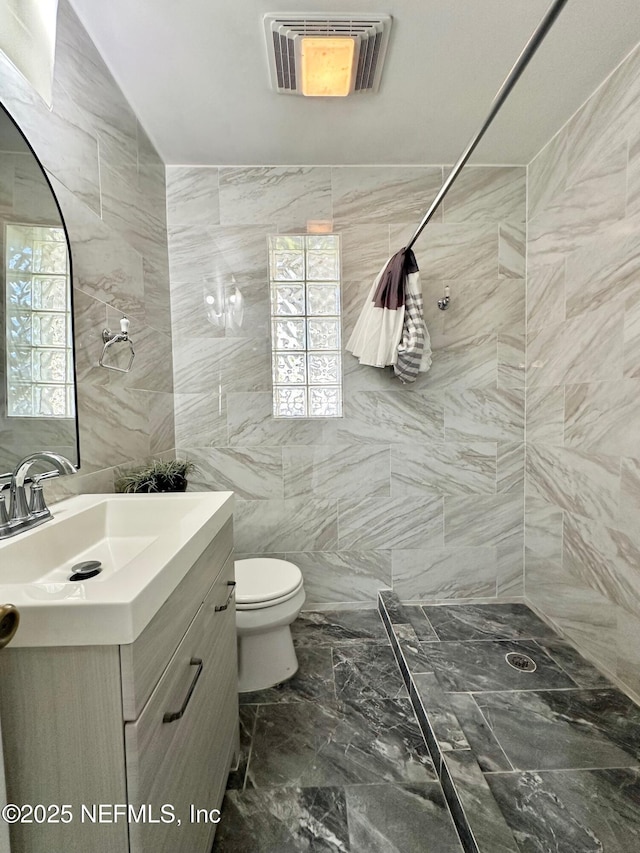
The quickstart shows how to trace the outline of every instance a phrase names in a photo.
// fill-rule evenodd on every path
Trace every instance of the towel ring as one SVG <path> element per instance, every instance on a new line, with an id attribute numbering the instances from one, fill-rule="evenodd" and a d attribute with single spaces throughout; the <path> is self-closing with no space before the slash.
<path id="1" fill-rule="evenodd" d="M 99 361 L 99 366 L 109 370 L 125 373 L 130 372 L 135 358 L 135 352 L 133 344 L 128 334 L 130 322 L 125 316 L 120 321 L 121 332 L 115 333 L 108 329 L 104 329 L 102 333 L 102 338 L 104 345 Z M 125 369 L 105 363 L 104 359 L 109 348 L 120 342 L 129 344 L 130 352 L 130 357 L 128 365 Z"/>

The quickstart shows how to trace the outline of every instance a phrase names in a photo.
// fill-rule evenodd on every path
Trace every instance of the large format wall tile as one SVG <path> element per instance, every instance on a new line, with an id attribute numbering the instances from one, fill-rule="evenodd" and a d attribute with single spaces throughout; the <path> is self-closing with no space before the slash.
<path id="1" fill-rule="evenodd" d="M 182 226 L 212 225 L 219 222 L 218 168 L 207 168 L 188 166 L 172 166 L 167 169 L 168 219 L 171 229 Z"/>
<path id="2" fill-rule="evenodd" d="M 634 638 L 640 616 L 640 543 L 638 465 L 640 455 L 640 250 L 638 242 L 638 140 L 640 136 L 640 50 L 636 49 L 593 95 L 529 167 L 528 320 L 527 360 L 526 577 L 526 595 L 582 650 L 638 696 L 640 647 Z"/>
<path id="3" fill-rule="evenodd" d="M 442 167 L 351 167 L 345 166 L 332 168 L 331 183 L 333 199 L 333 218 L 338 229 L 344 224 L 351 226 L 369 223 L 406 223 L 417 225 L 425 211 L 425 201 L 434 197 L 442 184 Z M 442 211 L 437 211 L 436 220 L 441 219 Z"/>
<path id="4" fill-rule="evenodd" d="M 254 167 L 250 168 L 220 168 L 219 173 L 219 189 L 220 221 L 221 225 L 235 225 L 271 223 L 287 228 L 305 229 L 308 220 L 331 220 L 331 170 L 326 167 Z"/>
<path id="5" fill-rule="evenodd" d="M 565 259 L 563 258 L 554 264 L 539 266 L 528 270 L 527 281 L 527 330 L 532 332 L 534 328 L 544 327 L 550 322 L 559 323 L 565 319 Z"/>
<path id="6" fill-rule="evenodd" d="M 394 550 L 392 558 L 393 588 L 402 600 L 422 600 L 488 597 L 495 597 L 497 569 L 495 547 L 483 547 L 435 548 L 406 550 Z"/>
<path id="7" fill-rule="evenodd" d="M 526 171 L 521 167 L 485 167 L 471 166 L 462 171 L 443 202 L 443 216 L 445 222 L 455 223 L 479 221 L 484 222 L 497 222 L 512 221 L 518 223 L 524 222 L 526 217 L 525 203 L 526 183 Z"/>
<path id="8" fill-rule="evenodd" d="M 304 580 L 306 596 L 305 606 L 310 608 L 314 605 L 347 602 L 370 602 L 375 599 L 379 590 L 389 588 L 392 584 L 391 561 L 391 551 L 380 549 L 359 551 L 289 552 L 284 556 L 301 569 Z"/>
<path id="9" fill-rule="evenodd" d="M 626 298 L 637 293 L 637 282 L 640 269 L 635 232 L 637 220 L 624 219 L 599 232 L 593 240 L 576 252 L 566 255 L 565 297 L 567 318 L 572 318 L 587 312 L 610 309 L 614 305 L 623 305 Z"/>
<path id="10" fill-rule="evenodd" d="M 337 422 L 338 439 L 342 441 L 367 444 L 398 443 L 409 443 L 439 440 L 444 437 L 443 403 L 441 395 L 430 392 L 417 392 L 411 393 L 396 390 L 392 391 L 355 391 L 348 396 L 345 402 L 344 418 Z"/>
<path id="11" fill-rule="evenodd" d="M 343 352 L 343 418 L 322 420 L 274 419 L 272 406 L 269 313 L 268 235 L 305 230 L 308 219 L 330 219 L 341 238 L 343 338 L 346 343 L 375 278 L 388 257 L 408 238 L 442 181 L 443 167 L 430 167 L 170 168 L 168 197 L 178 448 L 204 469 L 191 482 L 191 488 L 236 488 L 239 498 L 236 522 L 238 552 L 287 555 L 302 566 L 310 604 L 374 602 L 377 589 L 399 583 L 406 598 L 522 595 L 525 286 L 524 275 L 525 169 L 473 167 L 416 245 L 434 357 L 432 371 L 403 386 L 391 371 L 361 366 L 350 353 Z M 444 542 L 444 496 L 495 497 L 497 522 L 489 524 L 480 546 Z M 233 282 L 244 296 L 243 327 L 235 329 L 212 323 L 206 307 L 217 283 Z M 446 284 L 451 288 L 452 306 L 446 313 L 436 306 Z M 504 506 L 521 506 L 504 531 Z M 409 554 L 409 574 L 395 572 Z"/>
<path id="12" fill-rule="evenodd" d="M 594 165 L 607 158 L 612 149 L 616 148 L 622 140 L 636 137 L 640 129 L 640 52 L 636 49 L 593 95 L 570 121 L 567 127 L 568 139 L 568 164 L 569 181 L 581 178 L 583 174 L 592 172 Z"/>
<path id="13" fill-rule="evenodd" d="M 441 497 L 406 498 L 370 498 L 342 500 L 338 501 L 338 517 L 339 527 L 338 540 L 340 549 L 417 548 L 437 547 L 443 545 L 443 501 Z"/>
<path id="14" fill-rule="evenodd" d="M 447 440 L 523 441 L 524 432 L 524 389 L 474 389 L 455 390 L 447 391 L 445 398 L 445 436 Z"/>
<path id="15" fill-rule="evenodd" d="M 391 491 L 394 496 L 412 495 L 418 497 L 426 493 L 437 494 L 495 494 L 497 477 L 496 462 L 496 444 L 489 442 L 442 442 L 418 446 L 402 445 L 391 447 Z"/>
<path id="16" fill-rule="evenodd" d="M 540 212 L 545 210 L 549 204 L 553 202 L 554 197 L 564 191 L 567 177 L 567 129 L 563 129 L 544 147 L 528 166 L 527 187 L 527 218 L 529 222 Z"/>
<path id="17" fill-rule="evenodd" d="M 358 492 L 361 496 L 378 497 L 388 497 L 390 493 L 390 447 L 364 446 L 360 447 L 320 446 L 283 447 L 282 457 L 285 497 L 320 496 L 338 498 L 347 498 L 353 495 L 356 477 L 360 480 Z"/>
<path id="18" fill-rule="evenodd" d="M 248 448 L 189 448 L 187 457 L 197 465 L 197 470 L 188 477 L 191 485 L 195 490 L 234 491 L 238 498 L 246 500 L 283 498 L 283 465 L 281 448 L 254 447 Z"/>
<path id="19" fill-rule="evenodd" d="M 446 546 L 457 547 L 478 547 L 497 546 L 508 542 L 521 534 L 523 508 L 521 495 L 507 495 L 485 496 L 480 501 L 474 496 L 444 497 L 444 541 Z"/>
<path id="20" fill-rule="evenodd" d="M 170 456 L 175 448 L 169 283 L 168 279 L 164 165 L 141 128 L 134 113 L 67 0 L 59 0 L 52 108 L 48 108 L 6 58 L 0 55 L 0 89 L 3 103 L 21 126 L 47 170 L 67 224 L 72 250 L 79 423 L 82 473 L 45 486 L 49 502 L 73 493 L 113 491 L 115 466 L 145 462 L 152 455 Z M 116 325 L 123 313 L 131 317 L 131 335 L 137 346 L 137 355 L 131 375 L 110 373 L 97 367 L 103 327 Z M 23 212 L 33 218 L 33 183 L 28 170 L 17 169 L 15 191 Z"/>
<path id="21" fill-rule="evenodd" d="M 588 383 L 565 386 L 565 404 L 564 433 L 566 445 L 592 453 L 640 457 L 640 381 L 633 379 L 624 381 Z"/>
<path id="22" fill-rule="evenodd" d="M 289 500 L 259 500 L 237 501 L 235 513 L 235 547 L 239 552 L 256 553 L 295 551 L 312 551 L 337 550 L 337 501 L 318 499 L 298 498 Z"/>
<path id="23" fill-rule="evenodd" d="M 603 520 L 607 523 L 614 523 L 619 511 L 620 461 L 612 456 L 589 454 L 569 448 L 544 447 L 539 445 L 531 445 L 527 448 L 526 469 L 528 492 L 563 510 L 595 520 Z"/>
<path id="24" fill-rule="evenodd" d="M 526 228 L 524 224 L 501 223 L 499 227 L 499 277 L 510 279 L 524 279 L 526 275 Z"/>
<path id="25" fill-rule="evenodd" d="M 605 226 L 624 217 L 626 208 L 626 178 L 627 156 L 626 145 L 617 145 L 613 152 L 586 175 L 568 185 L 562 194 L 555 197 L 545 210 L 544 215 L 539 215 L 528 223 L 528 253 L 535 263 L 553 263 L 568 253 L 584 246 Z"/>
<path id="26" fill-rule="evenodd" d="M 515 280 L 507 280 L 493 277 L 484 279 L 446 279 L 445 283 L 449 286 L 452 304 L 448 310 L 440 313 L 443 324 L 441 335 L 444 342 L 451 344 L 468 338 L 487 334 L 491 332 L 512 332 L 520 328 L 524 331 L 525 287 L 521 276 Z M 436 333 L 435 340 L 440 339 Z"/>
<path id="27" fill-rule="evenodd" d="M 525 595 L 549 618 L 562 629 L 563 633 L 588 657 L 598 662 L 613 674 L 616 670 L 616 657 L 615 636 L 617 621 L 617 608 L 608 598 L 555 562 L 526 550 Z"/>
<path id="28" fill-rule="evenodd" d="M 432 219 L 414 245 L 422 277 L 441 279 L 479 279 L 496 277 L 499 272 L 498 240 L 499 234 L 498 224 L 477 222 L 467 224 L 461 223 L 440 223 Z M 412 235 L 413 229 L 406 226 L 391 226 L 391 245 L 402 246 Z"/>
<path id="29" fill-rule="evenodd" d="M 532 385 L 552 385 L 622 378 L 623 335 L 624 323 L 623 317 L 624 305 L 615 303 L 564 322 L 556 322 L 551 318 L 545 327 L 533 330 L 527 337 L 528 382 Z"/>
<path id="30" fill-rule="evenodd" d="M 640 615 L 640 590 L 638 584 L 638 565 L 640 565 L 640 548 L 628 534 L 605 525 L 570 513 L 565 513 L 563 531 L 563 563 L 567 570 L 576 577 L 581 578 L 587 585 L 601 593 L 605 597 L 634 615 Z"/>

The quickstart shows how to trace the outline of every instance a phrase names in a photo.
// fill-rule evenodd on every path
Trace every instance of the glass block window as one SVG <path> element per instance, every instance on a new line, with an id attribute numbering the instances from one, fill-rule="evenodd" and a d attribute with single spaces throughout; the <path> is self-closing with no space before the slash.
<path id="1" fill-rule="evenodd" d="M 6 348 L 7 416 L 18 417 L 70 418 L 75 416 L 74 386 L 68 252 L 63 228 L 8 223 L 5 233 L 6 259 L 5 263 L 6 293 Z"/>
<path id="2" fill-rule="evenodd" d="M 322 418 L 342 416 L 342 397 L 339 236 L 335 235 L 282 235 L 271 237 L 269 241 L 272 347 L 273 395 L 273 413 L 275 418 Z"/>

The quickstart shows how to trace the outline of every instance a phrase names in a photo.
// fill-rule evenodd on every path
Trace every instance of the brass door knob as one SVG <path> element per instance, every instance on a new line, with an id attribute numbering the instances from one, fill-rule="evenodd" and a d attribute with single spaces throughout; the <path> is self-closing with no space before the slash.
<path id="1" fill-rule="evenodd" d="M 9 644 L 15 635 L 19 625 L 20 617 L 18 609 L 11 604 L 0 605 L 0 649 Z"/>

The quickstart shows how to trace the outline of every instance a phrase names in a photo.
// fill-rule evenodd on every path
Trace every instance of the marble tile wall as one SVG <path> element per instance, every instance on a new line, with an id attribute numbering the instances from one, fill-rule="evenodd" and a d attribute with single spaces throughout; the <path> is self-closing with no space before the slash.
<path id="1" fill-rule="evenodd" d="M 580 647 L 635 694 L 640 697 L 640 354 L 638 343 L 640 292 L 640 196 L 640 49 L 636 49 L 529 165 L 528 188 L 526 495 L 526 596 Z"/>
<path id="2" fill-rule="evenodd" d="M 61 206 L 70 236 L 74 271 L 74 312 L 82 473 L 46 487 L 52 499 L 70 492 L 112 491 L 115 467 L 141 461 L 151 455 L 172 454 L 175 447 L 170 303 L 167 249 L 165 167 L 67 0 L 60 0 L 52 107 L 51 111 L 4 55 L 0 55 L 0 99 L 27 136 L 48 173 Z M 102 328 L 116 326 L 124 311 L 131 320 L 131 334 L 136 343 L 137 358 L 130 376 L 98 369 Z"/>
<path id="3" fill-rule="evenodd" d="M 284 555 L 302 567 L 310 607 L 374 602 L 377 589 L 393 586 L 404 600 L 514 597 L 523 593 L 524 375 L 525 291 L 524 237 L 526 178 L 525 168 L 470 167 L 416 245 L 435 357 L 431 371 L 412 386 L 403 386 L 385 371 L 360 366 L 350 354 L 344 353 L 344 418 L 333 420 L 284 421 L 272 419 L 270 360 L 267 238 L 270 234 L 306 231 L 307 220 L 331 220 L 342 241 L 343 339 L 347 340 L 375 275 L 389 256 L 406 242 L 444 178 L 442 167 L 278 167 L 250 168 L 168 167 L 167 172 L 169 243 L 176 399 L 176 447 L 195 461 L 201 472 L 192 481 L 194 489 L 234 489 L 237 495 L 236 542 L 238 553 Z M 216 285 L 233 280 L 245 299 L 244 324 L 235 328 L 219 326 L 207 311 L 206 297 Z M 446 283 L 451 288 L 451 308 L 445 313 L 436 308 Z"/>

